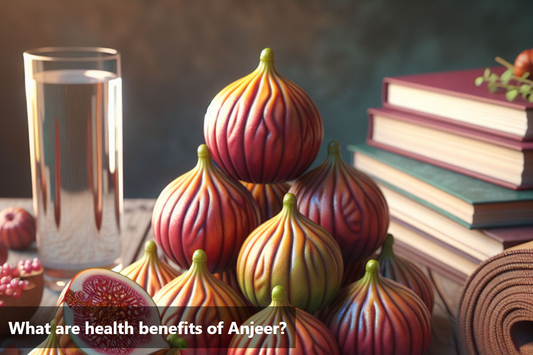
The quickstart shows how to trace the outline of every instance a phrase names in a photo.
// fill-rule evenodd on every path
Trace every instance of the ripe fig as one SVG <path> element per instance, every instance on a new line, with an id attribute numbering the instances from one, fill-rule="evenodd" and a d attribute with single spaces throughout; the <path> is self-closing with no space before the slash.
<path id="1" fill-rule="evenodd" d="M 261 219 L 261 223 L 265 222 L 269 219 L 276 215 L 281 211 L 283 204 L 283 197 L 289 190 L 291 186 L 290 184 L 285 182 L 276 184 L 257 184 L 240 181 L 251 193 L 259 208 Z"/>
<path id="2" fill-rule="evenodd" d="M 260 218 L 258 208 L 249 191 L 240 183 L 232 179 L 215 166 L 206 145 L 202 144 L 198 149 L 198 163 L 195 168 L 180 176 L 165 188 L 157 200 L 154 208 L 152 220 L 152 227 L 156 241 L 170 260 L 174 261 L 181 269 L 188 269 L 191 265 L 191 258 L 195 250 L 202 248 L 208 256 L 207 266 L 211 273 L 221 272 L 234 267 L 240 247 L 249 234 L 259 223 Z"/>
<path id="3" fill-rule="evenodd" d="M 280 286 L 275 286 L 272 291 L 272 301 L 270 306 L 251 317 L 243 323 L 243 327 L 255 327 L 262 326 L 264 330 L 270 328 L 270 334 L 255 335 L 251 337 L 247 334 L 235 334 L 230 345 L 228 355 L 280 354 L 285 353 L 293 355 L 335 355 L 339 353 L 337 345 L 333 336 L 326 326 L 312 315 L 291 305 L 288 300 L 287 294 L 284 288 Z"/>
<path id="4" fill-rule="evenodd" d="M 60 346 L 65 355 L 98 355 L 105 354 L 128 355 L 143 355 L 169 348 L 169 345 L 161 334 L 141 333 L 140 328 L 141 324 L 148 327 L 161 325 L 160 315 L 155 304 L 152 299 L 140 285 L 125 276 L 107 269 L 94 268 L 84 270 L 76 275 L 67 286 L 63 293 L 61 306 L 62 312 L 56 312 L 56 326 L 61 327 L 78 325 L 80 330 L 78 334 L 71 332 L 67 334 L 56 332 L 57 338 Z M 120 325 L 124 327 L 131 326 L 127 333 L 116 331 Z M 96 328 L 102 326 L 100 334 Z"/>
<path id="5" fill-rule="evenodd" d="M 139 260 L 119 272 L 137 283 L 147 291 L 149 295 L 153 297 L 162 287 L 181 274 L 165 262 L 160 260 L 157 254 L 157 246 L 154 240 L 150 240 L 145 243 L 145 253 Z"/>
<path id="6" fill-rule="evenodd" d="M 333 141 L 328 144 L 328 156 L 325 162 L 299 178 L 289 191 L 297 196 L 299 211 L 308 218 L 324 227 L 337 241 L 342 251 L 345 264 L 352 264 L 368 257 L 381 246 L 385 239 L 389 223 L 389 212 L 387 203 L 381 191 L 371 178 L 342 161 L 339 142 Z"/>
<path id="7" fill-rule="evenodd" d="M 277 215 L 254 230 L 242 246 L 237 263 L 237 275 L 239 284 L 243 293 L 253 305 L 263 308 L 268 306 L 271 302 L 271 285 L 280 285 L 288 291 L 290 303 L 299 308 L 311 313 L 323 308 L 332 300 L 340 286 L 343 273 L 343 267 L 341 250 L 333 238 L 326 230 L 299 213 L 296 207 L 296 197 L 289 193 L 284 196 L 282 211 Z"/>
<path id="8" fill-rule="evenodd" d="M 50 333 L 43 342 L 27 354 L 30 355 L 64 355 L 64 354 L 59 345 L 55 332 L 56 325 L 54 319 L 50 323 Z"/>
<path id="9" fill-rule="evenodd" d="M 228 327 L 234 322 L 239 325 L 248 318 L 248 311 L 244 302 L 231 287 L 214 277 L 208 270 L 206 253 L 201 250 L 196 250 L 193 255 L 191 268 L 183 274 L 166 285 L 154 296 L 154 301 L 160 309 L 162 325 L 186 327 L 191 323 L 202 327 L 203 331 L 199 334 L 193 329 L 180 334 L 189 344 L 190 349 L 183 351 L 185 355 L 198 353 L 211 355 L 226 354 L 232 336 L 228 334 Z M 221 334 L 209 334 L 206 330 L 209 325 L 218 325 L 220 321 L 224 321 L 224 329 Z"/>
<path id="10" fill-rule="evenodd" d="M 25 210 L 17 207 L 8 207 L 0 212 L 0 243 L 9 249 L 22 250 L 29 246 L 33 242 L 35 241 L 36 235 L 35 218 Z"/>
<path id="11" fill-rule="evenodd" d="M 516 58 L 514 64 L 514 75 L 520 77 L 527 72 L 533 75 L 533 47 L 532 49 L 528 49 L 521 52 Z"/>
<path id="12" fill-rule="evenodd" d="M 429 347 L 431 335 L 431 317 L 427 308 L 420 298 L 411 290 L 396 282 L 380 276 L 379 272 L 380 268 L 378 261 L 370 260 L 366 265 L 366 272 L 362 279 L 343 289 L 335 299 L 319 316 L 329 328 L 337 342 L 341 354 L 407 355 L 420 355 L 425 354 Z"/>
<path id="13" fill-rule="evenodd" d="M 227 174 L 238 180 L 264 184 L 277 183 L 296 179 L 311 165 L 318 153 L 323 137 L 323 123 L 317 107 L 306 93 L 296 84 L 279 74 L 274 65 L 274 53 L 269 47 L 261 52 L 259 65 L 255 71 L 229 85 L 217 94 L 208 107 L 204 123 L 204 137 L 215 161 Z"/>
<path id="14" fill-rule="evenodd" d="M 397 282 L 411 289 L 420 297 L 427 307 L 431 315 L 434 303 L 434 293 L 430 282 L 421 270 L 414 264 L 408 260 L 395 255 L 393 249 L 394 238 L 392 234 L 388 234 L 387 238 L 382 247 L 381 254 L 375 259 L 379 262 L 380 268 L 380 272 L 382 276 Z"/>

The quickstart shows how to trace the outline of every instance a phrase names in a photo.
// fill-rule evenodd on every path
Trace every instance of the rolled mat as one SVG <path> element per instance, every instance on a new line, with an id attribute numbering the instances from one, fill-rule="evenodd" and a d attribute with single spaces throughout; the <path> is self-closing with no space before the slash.
<path id="1" fill-rule="evenodd" d="M 467 281 L 462 296 L 459 312 L 459 319 L 460 335 L 464 349 L 471 355 L 492 355 L 533 354 L 533 249 L 519 249 L 504 252 L 493 257 L 480 265 Z"/>

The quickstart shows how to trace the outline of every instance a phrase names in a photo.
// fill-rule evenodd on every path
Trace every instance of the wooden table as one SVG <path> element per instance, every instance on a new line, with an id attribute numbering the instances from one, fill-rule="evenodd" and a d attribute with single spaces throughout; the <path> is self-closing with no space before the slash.
<path id="1" fill-rule="evenodd" d="M 434 285 L 435 297 L 435 304 L 432 323 L 432 341 L 428 355 L 447 355 L 464 354 L 459 349 L 456 330 L 457 329 L 456 318 L 458 304 L 462 289 L 460 285 L 437 274 L 426 268 L 422 267 Z M 144 252 L 143 247 L 145 242 L 153 238 L 150 222 L 155 200 L 151 199 L 126 199 L 124 203 L 124 232 L 122 236 L 122 254 L 124 265 L 129 265 L 140 257 Z M 45 324 L 53 318 L 54 309 L 59 293 L 45 288 L 40 308 L 32 319 L 32 324 Z M 20 206 L 31 213 L 33 209 L 31 199 L 10 199 L 0 198 L 0 210 L 10 206 Z M 22 252 L 9 251 L 8 263 L 15 263 L 22 259 L 31 258 L 37 255 L 35 245 Z M 29 352 L 34 345 L 22 343 L 21 354 Z"/>

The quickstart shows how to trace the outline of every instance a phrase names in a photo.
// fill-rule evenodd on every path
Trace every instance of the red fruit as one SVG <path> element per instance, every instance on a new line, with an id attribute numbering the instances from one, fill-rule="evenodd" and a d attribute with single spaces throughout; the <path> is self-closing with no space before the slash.
<path id="1" fill-rule="evenodd" d="M 408 260 L 395 255 L 393 249 L 394 237 L 389 233 L 380 253 L 376 260 L 380 263 L 380 272 L 382 276 L 397 282 L 411 289 L 420 297 L 427 307 L 430 313 L 432 313 L 434 301 L 434 293 L 430 282 L 421 270 L 414 264 Z"/>
<path id="2" fill-rule="evenodd" d="M 289 190 L 291 186 L 289 183 L 269 184 L 259 184 L 249 183 L 241 181 L 241 182 L 251 193 L 259 208 L 262 224 L 279 213 L 283 206 L 283 197 Z"/>
<path id="3" fill-rule="evenodd" d="M 145 253 L 139 260 L 119 272 L 137 283 L 147 291 L 149 295 L 153 297 L 162 287 L 177 277 L 181 274 L 164 261 L 160 260 L 157 254 L 157 246 L 154 240 L 150 240 L 145 243 Z"/>
<path id="4" fill-rule="evenodd" d="M 274 53 L 269 47 L 261 52 L 259 65 L 255 71 L 231 84 L 218 93 L 209 106 L 205 115 L 204 130 L 205 141 L 216 163 L 229 175 L 238 180 L 262 184 L 283 182 L 295 179 L 299 176 L 312 164 L 318 153 L 323 137 L 323 123 L 317 108 L 307 94 L 294 83 L 279 74 L 274 65 Z"/>
<path id="5" fill-rule="evenodd" d="M 38 259 L 20 261 L 15 268 L 7 263 L 0 266 L 0 335 L 9 334 L 9 329 L 8 322 L 18 322 L 30 320 L 40 304 L 44 287 L 43 269 Z"/>
<path id="6" fill-rule="evenodd" d="M 198 149 L 198 163 L 196 167 L 176 179 L 163 190 L 155 205 L 152 220 L 152 227 L 156 241 L 166 255 L 182 269 L 188 269 L 191 264 L 191 258 L 195 250 L 203 248 L 208 257 L 208 267 L 211 273 L 221 272 L 234 267 L 240 247 L 249 234 L 259 223 L 259 212 L 257 206 L 250 193 L 243 185 L 227 176 L 213 164 L 207 145 L 203 144 Z"/>
<path id="7" fill-rule="evenodd" d="M 0 243 L 4 244 L 8 249 L 21 250 L 29 246 L 35 239 L 36 229 L 34 217 L 22 208 L 14 207 L 9 207 L 0 212 Z"/>
<path id="8" fill-rule="evenodd" d="M 256 313 L 258 310 L 252 303 L 247 300 L 239 286 L 235 269 L 230 269 L 223 273 L 219 273 L 213 274 L 214 277 L 223 282 L 227 285 L 231 287 L 237 294 L 246 304 L 251 314 Z"/>
<path id="9" fill-rule="evenodd" d="M 161 313 L 162 324 L 170 326 L 186 325 L 192 323 L 203 328 L 201 335 L 190 332 L 181 335 L 188 343 L 191 349 L 184 351 L 185 354 L 225 355 L 232 336 L 227 333 L 233 321 L 238 325 L 242 324 L 248 317 L 248 311 L 244 302 L 231 287 L 214 277 L 207 268 L 207 256 L 202 250 L 196 250 L 192 258 L 193 262 L 189 270 L 163 287 L 153 298 Z M 206 329 L 211 325 L 218 325 L 221 321 L 225 323 L 222 334 L 209 334 Z"/>
<path id="10" fill-rule="evenodd" d="M 524 73 L 528 72 L 533 75 L 533 47 L 532 49 L 528 49 L 521 52 L 516 58 L 514 64 L 514 75 L 521 77 Z"/>
<path id="11" fill-rule="evenodd" d="M 405 355 L 420 355 L 425 354 L 429 347 L 431 336 L 431 317 L 427 308 L 419 297 L 411 290 L 396 282 L 380 276 L 378 261 L 370 260 L 366 266 L 366 272 L 362 279 L 345 288 L 325 310 L 319 315 L 331 332 L 338 343 L 341 354 Z"/>
<path id="12" fill-rule="evenodd" d="M 335 355 L 339 353 L 334 337 L 324 324 L 310 314 L 292 306 L 289 302 L 285 289 L 279 285 L 272 289 L 272 301 L 269 307 L 261 311 L 244 322 L 243 326 L 254 327 L 262 326 L 264 330 L 268 325 L 274 334 L 257 334 L 251 337 L 247 334 L 236 334 L 233 338 L 227 355 L 289 354 L 294 355 Z"/>
<path id="13" fill-rule="evenodd" d="M 65 355 L 82 354 L 93 355 L 110 354 L 125 355 L 146 354 L 170 347 L 161 334 L 140 334 L 139 328 L 140 322 L 149 327 L 160 325 L 160 316 L 155 304 L 150 296 L 137 283 L 118 273 L 105 269 L 94 268 L 85 270 L 77 274 L 68 285 L 64 293 L 63 311 L 60 319 L 56 313 L 57 325 L 80 326 L 80 334 L 57 334 L 59 344 Z M 125 326 L 127 321 L 134 335 L 126 334 L 92 334 L 86 325 L 107 327 L 120 324 Z"/>
<path id="14" fill-rule="evenodd" d="M 299 211 L 313 221 L 319 224 L 331 233 L 341 248 L 345 264 L 352 264 L 368 257 L 379 248 L 386 238 L 389 222 L 389 215 L 388 206 L 382 192 L 372 179 L 344 162 L 340 154 L 340 144 L 333 140 L 328 146 L 328 157 L 324 163 L 302 176 L 289 191 L 297 196 Z"/>
<path id="15" fill-rule="evenodd" d="M 271 285 L 279 285 L 284 287 L 289 295 L 289 300 L 294 306 L 311 313 L 323 308 L 330 303 L 340 287 L 343 273 L 342 255 L 338 245 L 330 234 L 324 229 L 298 212 L 294 195 L 287 193 L 284 198 L 282 211 L 277 215 L 255 229 L 246 240 L 241 249 L 237 263 L 237 275 L 239 284 L 243 293 L 254 306 L 263 308 L 268 306 L 271 302 Z"/>

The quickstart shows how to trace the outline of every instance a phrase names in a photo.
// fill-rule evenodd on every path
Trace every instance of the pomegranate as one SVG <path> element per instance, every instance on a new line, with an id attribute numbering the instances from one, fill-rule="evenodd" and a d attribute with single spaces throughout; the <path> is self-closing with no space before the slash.
<path id="1" fill-rule="evenodd" d="M 227 355 L 285 354 L 298 355 L 339 355 L 338 347 L 333 336 L 327 327 L 312 315 L 291 305 L 288 300 L 287 293 L 283 287 L 275 286 L 272 291 L 272 301 L 270 306 L 259 312 L 244 322 L 242 326 L 262 326 L 264 330 L 269 326 L 272 334 L 257 334 L 251 337 L 247 334 L 236 334 L 233 338 Z M 280 327 L 274 332 L 276 326 Z"/>
<path id="2" fill-rule="evenodd" d="M 208 107 L 204 123 L 204 137 L 215 161 L 226 173 L 235 179 L 256 183 L 277 183 L 296 179 L 310 166 L 318 154 L 323 137 L 323 123 L 317 107 L 307 94 L 297 85 L 279 74 L 274 65 L 274 53 L 269 47 L 261 52 L 259 65 L 255 71 L 229 85 L 217 94 Z"/>
<path id="3" fill-rule="evenodd" d="M 147 291 L 149 295 L 153 297 L 162 287 L 180 275 L 180 273 L 174 269 L 167 263 L 159 259 L 157 252 L 157 246 L 154 240 L 150 240 L 145 243 L 145 253 L 139 260 L 119 272 L 136 282 Z"/>
<path id="4" fill-rule="evenodd" d="M 0 267 L 0 311 L 2 315 L 0 322 L 0 334 L 8 334 L 9 331 L 8 322 L 23 321 L 29 320 L 35 312 L 41 301 L 44 286 L 43 269 L 38 259 L 29 260 L 21 260 L 15 267 L 7 263 Z"/>
<path id="5" fill-rule="evenodd" d="M 64 293 L 62 318 L 57 322 L 58 325 L 79 326 L 79 334 L 57 334 L 61 349 L 67 354 L 78 354 L 82 351 L 88 355 L 105 354 L 132 355 L 147 354 L 169 348 L 168 344 L 160 333 L 154 334 L 140 334 L 140 322 L 148 327 L 160 325 L 160 315 L 152 299 L 140 285 L 121 274 L 105 269 L 92 268 L 82 271 L 73 278 Z M 117 334 L 116 330 L 111 333 L 97 334 L 95 328 L 100 325 L 104 329 L 110 329 L 119 325 L 132 327 L 132 334 Z"/>
<path id="6" fill-rule="evenodd" d="M 0 212 L 0 243 L 4 244 L 8 249 L 21 250 L 29 246 L 31 243 L 35 241 L 36 231 L 35 221 L 34 217 L 25 210 L 17 207 L 8 207 Z"/>

